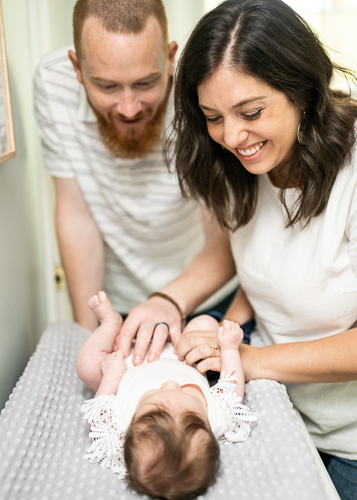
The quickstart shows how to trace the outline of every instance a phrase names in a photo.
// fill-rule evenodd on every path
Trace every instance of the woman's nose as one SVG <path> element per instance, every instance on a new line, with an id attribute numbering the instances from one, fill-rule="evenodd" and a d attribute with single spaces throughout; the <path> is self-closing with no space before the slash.
<path id="1" fill-rule="evenodd" d="M 161 387 L 161 388 L 166 390 L 181 389 L 181 385 L 174 381 L 168 381 L 164 383 L 163 383 Z"/>
<path id="2" fill-rule="evenodd" d="M 225 124 L 224 129 L 224 135 L 223 139 L 227 147 L 234 149 L 238 147 L 243 144 L 247 139 L 249 134 L 244 125 L 236 121 L 232 121 L 234 122 L 229 122 Z"/>

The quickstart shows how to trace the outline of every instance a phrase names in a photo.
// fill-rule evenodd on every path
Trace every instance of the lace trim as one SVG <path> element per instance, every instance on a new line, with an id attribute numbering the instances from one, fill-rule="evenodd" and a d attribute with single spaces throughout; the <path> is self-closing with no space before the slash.
<path id="1" fill-rule="evenodd" d="M 124 459 L 124 443 L 125 433 L 121 429 L 118 421 L 113 410 L 116 395 L 101 395 L 96 398 L 85 401 L 81 408 L 81 412 L 84 414 L 83 418 L 87 420 L 90 426 L 91 430 L 89 434 L 93 441 L 84 458 L 89 460 L 93 463 L 98 461 L 102 467 L 108 467 L 114 472 L 119 474 L 121 480 L 126 474 L 126 469 Z"/>
<path id="2" fill-rule="evenodd" d="M 219 442 L 226 445 L 230 444 L 233 442 L 245 441 L 248 437 L 251 430 L 250 423 L 257 420 L 256 415 L 246 406 L 242 403 L 242 399 L 236 394 L 235 390 L 236 378 L 232 377 L 232 372 L 227 377 L 223 371 L 221 377 L 217 384 L 213 386 L 210 390 L 211 393 L 224 413 L 225 418 L 228 428 L 224 434 L 224 435 L 219 438 Z"/>

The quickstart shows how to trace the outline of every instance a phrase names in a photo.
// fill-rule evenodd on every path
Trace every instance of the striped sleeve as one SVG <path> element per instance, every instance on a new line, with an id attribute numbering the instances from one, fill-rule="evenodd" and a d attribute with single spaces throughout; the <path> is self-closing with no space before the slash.
<path id="1" fill-rule="evenodd" d="M 58 96 L 51 92 L 51 78 L 55 79 L 55 75 L 51 75 L 51 67 L 44 64 L 40 64 L 36 71 L 34 84 L 35 118 L 38 132 L 41 140 L 43 157 L 46 168 L 48 169 L 52 176 L 63 178 L 71 178 L 75 177 L 75 173 L 71 167 L 71 163 L 61 136 L 60 125 L 66 118 L 58 102 Z"/>

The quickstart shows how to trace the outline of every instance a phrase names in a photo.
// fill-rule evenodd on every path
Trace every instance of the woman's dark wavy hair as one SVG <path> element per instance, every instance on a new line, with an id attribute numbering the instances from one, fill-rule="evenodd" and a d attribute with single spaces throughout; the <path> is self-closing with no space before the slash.
<path id="1" fill-rule="evenodd" d="M 306 226 L 313 217 L 320 215 L 326 207 L 337 174 L 351 159 L 352 151 L 356 138 L 354 125 L 357 115 L 357 103 L 349 94 L 329 88 L 335 69 L 356 83 L 356 75 L 351 71 L 333 64 L 314 32 L 296 12 L 280 0 L 227 0 L 205 15 L 199 22 L 192 33 L 179 61 L 175 90 L 175 114 L 172 136 L 165 139 L 165 152 L 167 163 L 175 162 L 180 185 L 184 195 L 203 200 L 216 215 L 221 225 L 234 230 L 247 224 L 253 216 L 257 201 L 259 179 L 244 168 L 238 158 L 210 138 L 204 115 L 198 106 L 197 88 L 211 77 L 223 62 L 228 63 L 230 67 L 259 79 L 273 88 L 284 93 L 301 114 L 300 130 L 303 146 L 297 141 L 287 168 L 287 175 L 279 196 L 287 212 L 287 228 L 300 220 Z M 292 184 L 299 186 L 301 193 L 295 205 L 289 209 L 285 202 L 285 188 Z"/>

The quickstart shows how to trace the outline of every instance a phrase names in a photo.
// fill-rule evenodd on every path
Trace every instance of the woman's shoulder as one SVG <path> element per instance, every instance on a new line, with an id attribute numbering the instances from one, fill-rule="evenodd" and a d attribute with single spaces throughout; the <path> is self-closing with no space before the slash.
<path id="1" fill-rule="evenodd" d="M 357 184 L 357 143 L 352 150 L 350 160 L 346 164 L 339 172 L 336 178 L 334 185 L 333 190 L 343 190 L 347 187 L 349 187 L 348 191 L 351 191 Z"/>

